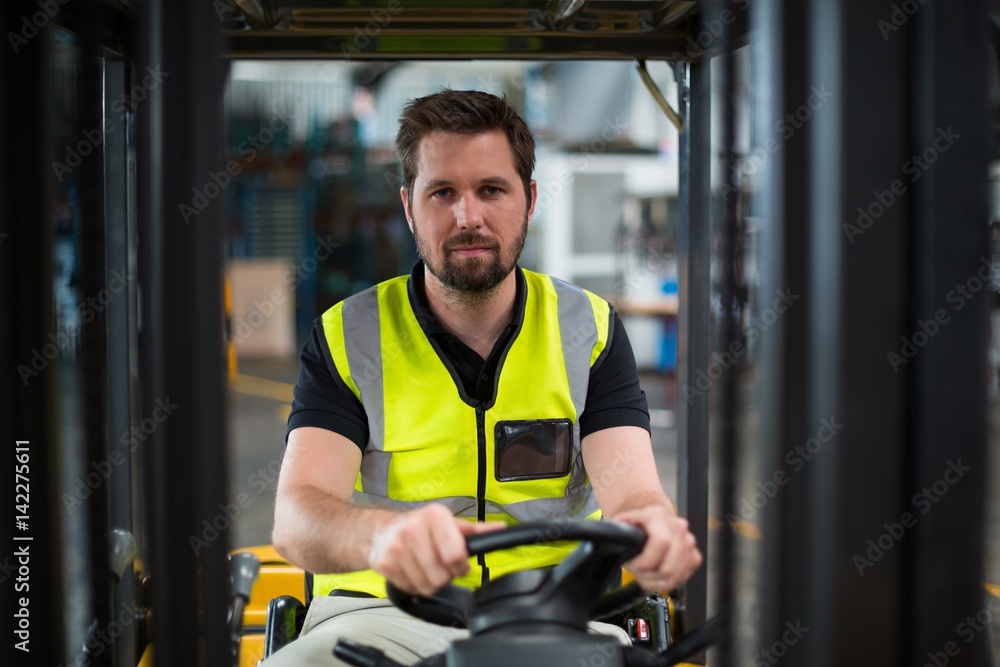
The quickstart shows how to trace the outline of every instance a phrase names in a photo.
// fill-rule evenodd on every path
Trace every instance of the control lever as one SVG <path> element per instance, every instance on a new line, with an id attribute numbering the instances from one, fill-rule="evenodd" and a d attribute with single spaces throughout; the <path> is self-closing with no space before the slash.
<path id="1" fill-rule="evenodd" d="M 135 540 L 130 532 L 119 528 L 115 528 L 108 532 L 108 567 L 112 579 L 109 594 L 109 600 L 113 600 L 115 587 L 120 583 L 125 571 L 134 561 L 136 554 Z M 82 655 L 90 658 L 93 654 L 91 647 L 103 644 L 98 638 L 99 622 L 96 617 L 88 627 L 82 650 Z M 109 613 L 109 619 L 114 617 L 113 601 Z"/>
<path id="2" fill-rule="evenodd" d="M 119 583 L 126 569 L 134 560 L 136 553 L 136 546 L 135 541 L 131 533 L 125 530 L 115 528 L 109 532 L 109 568 L 115 584 Z"/>
<path id="3" fill-rule="evenodd" d="M 260 560 L 256 555 L 246 552 L 229 555 L 230 585 L 231 602 L 227 622 L 230 634 L 231 650 L 231 664 L 235 666 L 239 664 L 240 629 L 242 625 L 244 612 L 249 600 L 253 586 L 259 574 Z"/>

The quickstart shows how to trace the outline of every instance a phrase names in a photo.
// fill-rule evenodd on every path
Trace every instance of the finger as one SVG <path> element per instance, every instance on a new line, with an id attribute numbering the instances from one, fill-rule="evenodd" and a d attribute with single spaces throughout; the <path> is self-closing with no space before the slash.
<path id="1" fill-rule="evenodd" d="M 675 546 L 671 551 L 663 565 L 661 570 L 678 582 L 682 582 L 688 579 L 700 566 L 702 561 L 701 554 L 697 547 L 695 536 L 688 531 L 676 537 Z"/>
<path id="2" fill-rule="evenodd" d="M 431 523 L 431 531 L 434 545 L 438 559 L 447 574 L 447 581 L 441 582 L 442 586 L 453 578 L 465 575 L 469 570 L 469 557 L 464 534 L 466 521 L 449 517 L 449 521 Z"/>
<path id="3" fill-rule="evenodd" d="M 673 531 L 668 523 L 652 520 L 641 525 L 647 535 L 645 544 L 641 553 L 631 561 L 630 566 L 639 572 L 659 572 L 663 563 L 667 560 L 674 541 Z"/>
<path id="4" fill-rule="evenodd" d="M 642 589 L 649 593 L 657 593 L 668 594 L 674 587 L 671 580 L 662 578 L 657 576 L 650 576 L 636 579 Z"/>
<path id="5" fill-rule="evenodd" d="M 399 534 L 400 541 L 399 548 L 400 564 L 406 576 L 420 595 L 432 595 L 452 579 L 450 574 L 442 562 L 434 543 L 433 522 L 428 522 L 425 516 L 414 517 L 413 522 L 403 528 Z"/>
<path id="6" fill-rule="evenodd" d="M 506 523 L 501 521 L 475 522 L 467 521 L 460 521 L 460 531 L 465 535 L 483 534 L 508 527 Z"/>
<path id="7" fill-rule="evenodd" d="M 701 564 L 701 555 L 696 546 L 694 536 L 687 531 L 674 537 L 671 547 L 668 551 L 655 574 L 659 581 L 658 586 L 668 590 L 681 585 L 690 578 Z M 652 578 L 655 573 L 651 573 Z"/>
<path id="8" fill-rule="evenodd" d="M 373 536 L 373 543 L 369 563 L 370 567 L 383 576 L 396 587 L 403 591 L 410 593 L 418 593 L 417 587 L 410 577 L 411 568 L 406 566 L 405 561 L 408 554 L 400 553 L 397 538 L 402 523 L 398 522 Z"/>

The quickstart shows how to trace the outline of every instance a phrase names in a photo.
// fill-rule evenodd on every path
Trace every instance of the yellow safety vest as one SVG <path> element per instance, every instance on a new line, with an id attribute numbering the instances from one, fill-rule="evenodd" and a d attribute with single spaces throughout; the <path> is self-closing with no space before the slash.
<path id="1" fill-rule="evenodd" d="M 552 517 L 601 517 L 580 455 L 579 418 L 585 403 L 591 367 L 610 341 L 610 304 L 593 294 L 554 278 L 523 270 L 527 290 L 522 322 L 499 365 L 495 403 L 483 404 L 464 396 L 461 382 L 454 377 L 420 326 L 409 302 L 406 275 L 381 283 L 334 306 L 321 317 L 332 359 L 342 380 L 366 409 L 370 433 L 351 503 L 408 511 L 433 501 L 447 505 L 455 515 L 472 521 L 501 520 L 511 524 Z M 453 582 L 471 588 L 510 571 L 556 565 L 571 551 L 574 545 L 545 543 L 490 554 L 470 561 L 470 574 Z M 314 592 L 319 597 L 338 587 L 385 597 L 385 579 L 371 570 L 314 576 Z"/>

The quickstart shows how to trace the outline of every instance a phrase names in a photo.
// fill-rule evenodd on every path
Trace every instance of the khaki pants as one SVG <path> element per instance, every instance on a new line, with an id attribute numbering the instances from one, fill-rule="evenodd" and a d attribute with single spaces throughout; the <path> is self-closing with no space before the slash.
<path id="1" fill-rule="evenodd" d="M 311 602 L 300 637 L 263 662 L 260 667 L 337 667 L 347 664 L 333 657 L 332 651 L 337 639 L 342 637 L 382 650 L 386 656 L 402 664 L 411 665 L 423 658 L 443 652 L 451 641 L 468 638 L 468 630 L 442 627 L 419 620 L 397 609 L 387 599 L 338 597 L 320 597 Z M 610 636 L 624 646 L 630 643 L 627 635 L 622 629 L 610 624 L 591 622 L 590 633 Z"/>

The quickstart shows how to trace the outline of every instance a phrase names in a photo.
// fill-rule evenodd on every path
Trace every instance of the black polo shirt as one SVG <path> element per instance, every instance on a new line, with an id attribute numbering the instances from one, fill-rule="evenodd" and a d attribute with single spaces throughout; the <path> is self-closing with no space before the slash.
<path id="1" fill-rule="evenodd" d="M 360 402 L 344 384 L 328 351 L 321 319 L 317 319 L 300 355 L 301 366 L 287 429 L 311 426 L 333 431 L 353 441 L 363 450 L 370 438 L 366 414 Z M 612 310 L 610 343 L 592 367 L 584 410 L 580 416 L 581 437 L 606 428 L 630 425 L 650 429 L 647 399 L 640 387 L 634 356 L 624 328 L 616 312 Z M 519 267 L 516 271 L 516 292 L 513 319 L 501 334 L 488 357 L 484 359 L 455 336 L 444 330 L 429 308 L 424 288 L 424 265 L 419 261 L 414 267 L 408 282 L 409 299 L 420 326 L 447 365 L 460 380 L 465 395 L 475 400 L 486 401 L 492 397 L 499 360 L 522 320 L 526 296 L 526 281 Z"/>

